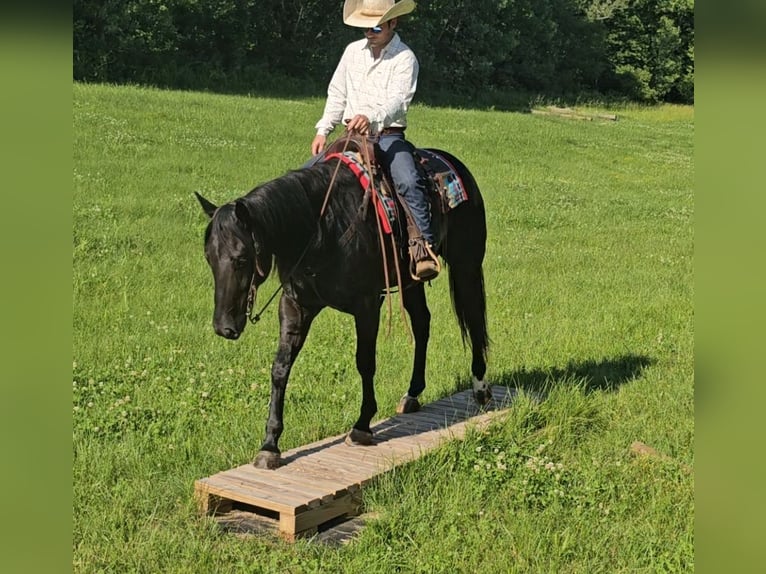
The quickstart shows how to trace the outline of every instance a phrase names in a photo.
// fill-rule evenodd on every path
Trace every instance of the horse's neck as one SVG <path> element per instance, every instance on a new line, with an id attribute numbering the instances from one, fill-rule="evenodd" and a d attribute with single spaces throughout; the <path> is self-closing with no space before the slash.
<path id="1" fill-rule="evenodd" d="M 319 211 L 321 203 L 321 189 L 312 190 L 305 187 L 299 177 L 294 174 L 288 174 L 258 188 L 243 198 L 247 204 L 251 215 L 253 228 L 261 240 L 269 244 L 271 250 L 278 256 L 292 257 L 306 249 L 315 234 L 319 220 Z"/>

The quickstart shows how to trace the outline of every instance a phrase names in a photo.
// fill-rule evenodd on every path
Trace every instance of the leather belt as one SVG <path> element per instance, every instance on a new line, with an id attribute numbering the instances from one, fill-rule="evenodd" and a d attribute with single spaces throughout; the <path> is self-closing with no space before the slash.
<path id="1" fill-rule="evenodd" d="M 406 128 L 402 127 L 387 127 L 389 128 L 385 128 L 379 133 L 382 135 L 399 134 L 403 134 Z"/>

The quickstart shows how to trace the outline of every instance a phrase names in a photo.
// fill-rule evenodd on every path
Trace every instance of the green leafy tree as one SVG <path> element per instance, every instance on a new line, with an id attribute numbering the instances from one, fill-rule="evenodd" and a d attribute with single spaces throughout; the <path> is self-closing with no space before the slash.
<path id="1" fill-rule="evenodd" d="M 685 100 L 693 100 L 693 80 L 690 86 L 689 81 L 693 74 L 693 0 L 630 0 L 626 6 L 618 8 L 610 20 L 607 47 L 611 68 L 605 78 L 605 86 L 634 99 L 653 102 L 662 100 L 669 96 Z"/>
<path id="2" fill-rule="evenodd" d="M 642 101 L 694 101 L 694 0 L 436 0 L 419 3 L 417 11 L 403 19 L 402 34 L 421 62 L 419 97 L 434 101 L 455 95 L 463 102 L 511 94 L 573 95 L 584 92 L 609 93 Z M 358 29 L 342 24 L 343 0 L 73 0 L 73 64 L 75 80 L 148 83 L 181 88 L 250 91 L 275 91 L 316 94 L 323 92 L 346 43 L 361 37 Z"/>

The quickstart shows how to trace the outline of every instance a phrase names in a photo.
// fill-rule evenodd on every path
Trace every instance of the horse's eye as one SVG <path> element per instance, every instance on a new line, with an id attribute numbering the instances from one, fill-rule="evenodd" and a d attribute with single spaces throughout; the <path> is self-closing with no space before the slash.
<path id="1" fill-rule="evenodd" d="M 233 264 L 235 268 L 240 269 L 246 267 L 248 263 L 248 259 L 244 257 L 238 257 L 233 260 Z"/>

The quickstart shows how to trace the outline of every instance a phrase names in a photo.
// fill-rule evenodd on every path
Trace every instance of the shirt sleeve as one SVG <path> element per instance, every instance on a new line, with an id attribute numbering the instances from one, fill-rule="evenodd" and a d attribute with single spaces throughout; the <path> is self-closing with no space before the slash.
<path id="1" fill-rule="evenodd" d="M 396 122 L 405 118 L 409 107 L 416 92 L 419 67 L 417 59 L 411 51 L 401 52 L 393 69 L 386 99 L 382 101 L 371 110 L 369 116 L 372 133 L 376 133 Z"/>
<path id="2" fill-rule="evenodd" d="M 348 46 L 339 62 L 328 86 L 327 97 L 323 114 L 321 118 L 316 124 L 317 134 L 327 136 L 342 120 L 347 100 L 347 94 L 346 77 L 348 62 Z"/>

